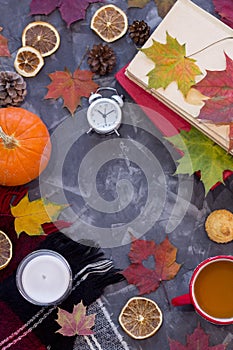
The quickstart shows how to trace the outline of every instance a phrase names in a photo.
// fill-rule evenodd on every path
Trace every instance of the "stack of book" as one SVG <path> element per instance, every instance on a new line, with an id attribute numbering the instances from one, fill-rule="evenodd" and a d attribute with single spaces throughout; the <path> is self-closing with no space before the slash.
<path id="1" fill-rule="evenodd" d="M 176 39 L 179 44 L 185 46 L 186 57 L 191 57 L 202 73 L 195 77 L 195 84 L 202 80 L 209 71 L 221 71 L 226 69 L 226 55 L 233 60 L 233 30 L 218 19 L 189 0 L 178 0 L 155 30 L 145 44 L 142 49 L 151 47 L 154 41 L 158 42 L 162 44 L 166 44 L 168 35 Z M 159 101 L 181 117 L 185 121 L 194 126 L 226 150 L 229 148 L 229 124 L 215 124 L 209 121 L 204 121 L 199 119 L 200 112 L 206 101 L 201 101 L 197 104 L 190 103 L 179 89 L 176 79 L 164 88 L 162 87 L 157 88 L 149 87 L 149 80 L 148 73 L 155 67 L 155 63 L 147 56 L 144 51 L 140 49 L 124 71 L 126 77 L 140 88 L 143 94 L 151 94 L 155 100 Z M 118 75 L 119 81 L 121 83 L 120 75 Z M 132 98 L 135 93 L 131 92 Z"/>

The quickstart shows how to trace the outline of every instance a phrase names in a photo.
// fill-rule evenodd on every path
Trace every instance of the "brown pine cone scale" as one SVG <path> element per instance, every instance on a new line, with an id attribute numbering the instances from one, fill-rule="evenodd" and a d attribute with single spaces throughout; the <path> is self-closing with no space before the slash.
<path id="1" fill-rule="evenodd" d="M 20 75 L 13 71 L 0 71 L 0 106 L 4 107 L 9 106 L 19 106 L 23 101 L 27 93 L 26 87 L 26 83 L 21 75 Z"/>
<path id="2" fill-rule="evenodd" d="M 136 20 L 130 25 L 129 26 L 129 35 L 136 45 L 141 46 L 146 42 L 150 35 L 150 28 L 147 23 L 143 20 Z"/>
<path id="3" fill-rule="evenodd" d="M 107 74 L 111 72 L 115 66 L 116 64 L 116 58 L 115 54 L 113 50 L 110 46 L 101 44 L 94 44 L 92 48 L 88 53 L 87 63 L 89 64 L 90 68 L 91 71 L 102 76 Z"/>

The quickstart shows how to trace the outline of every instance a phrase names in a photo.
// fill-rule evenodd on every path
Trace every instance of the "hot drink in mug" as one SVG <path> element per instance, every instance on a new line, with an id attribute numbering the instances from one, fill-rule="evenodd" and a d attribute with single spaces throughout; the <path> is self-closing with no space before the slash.
<path id="1" fill-rule="evenodd" d="M 233 324 L 233 256 L 219 255 L 221 256 L 210 257 L 199 264 L 194 271 L 190 281 L 189 289 L 189 293 L 184 295 L 179 296 L 172 299 L 172 303 L 174 306 L 178 306 L 186 304 L 192 304 L 198 313 L 207 320 L 213 323 L 220 324 Z"/>

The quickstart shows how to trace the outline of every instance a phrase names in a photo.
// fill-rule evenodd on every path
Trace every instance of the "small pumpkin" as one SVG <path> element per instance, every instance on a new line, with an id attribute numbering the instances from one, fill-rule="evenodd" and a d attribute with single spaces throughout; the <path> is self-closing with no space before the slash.
<path id="1" fill-rule="evenodd" d="M 51 145 L 50 136 L 47 127 L 37 115 L 20 107 L 9 107 L 0 109 L 0 185 L 10 186 L 21 185 L 29 182 L 38 177 L 40 174 L 46 167 L 50 158 L 51 150 Z"/>

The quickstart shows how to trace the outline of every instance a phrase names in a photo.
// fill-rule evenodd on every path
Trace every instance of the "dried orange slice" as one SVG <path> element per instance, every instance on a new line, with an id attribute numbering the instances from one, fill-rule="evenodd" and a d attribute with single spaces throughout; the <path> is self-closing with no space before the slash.
<path id="1" fill-rule="evenodd" d="M 112 42 L 122 37 L 126 32 L 128 28 L 128 22 L 127 17 L 123 11 L 119 8 L 114 5 L 107 5 L 99 8 L 95 13 L 92 18 L 91 23 L 91 29 L 95 31 L 104 41 L 108 42 Z"/>
<path id="2" fill-rule="evenodd" d="M 25 77 L 32 77 L 36 75 L 44 65 L 44 61 L 39 51 L 32 47 L 28 46 L 24 46 L 19 49 L 16 56 L 14 63 L 15 68 L 17 72 L 21 75 Z"/>
<path id="3" fill-rule="evenodd" d="M 33 47 L 39 51 L 43 57 L 48 56 L 55 52 L 58 48 L 60 44 L 60 37 L 58 32 L 54 26 L 49 23 L 40 21 L 35 21 L 37 22 L 32 22 L 27 25 L 23 31 L 22 36 L 22 46 L 29 46 Z"/>
<path id="4" fill-rule="evenodd" d="M 161 310 L 155 302 L 147 298 L 141 297 L 132 297 L 126 304 L 123 308 L 119 316 L 119 322 L 122 327 L 126 333 L 135 339 L 144 339 L 149 337 L 156 333 L 160 327 L 162 323 L 163 318 Z"/>
<path id="5" fill-rule="evenodd" d="M 12 244 L 8 236 L 2 231 L 0 231 L 0 270 L 6 267 L 10 261 L 12 257 Z"/>

